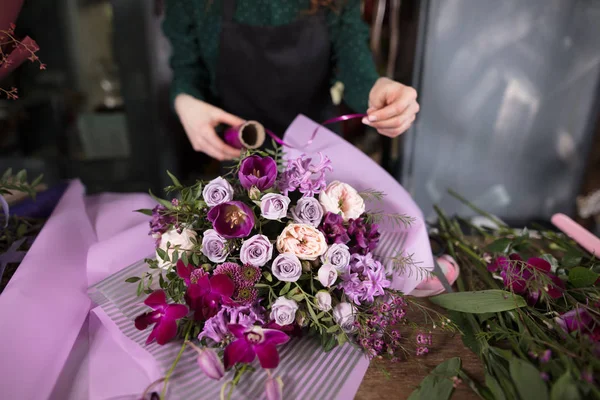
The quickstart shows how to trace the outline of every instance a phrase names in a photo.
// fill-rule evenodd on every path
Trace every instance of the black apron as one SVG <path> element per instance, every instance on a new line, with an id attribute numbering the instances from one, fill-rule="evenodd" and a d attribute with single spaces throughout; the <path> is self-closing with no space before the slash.
<path id="1" fill-rule="evenodd" d="M 320 121 L 331 114 L 333 109 L 330 93 L 331 75 L 331 47 L 325 13 L 321 11 L 314 15 L 302 15 L 293 23 L 280 26 L 252 26 L 234 22 L 235 0 L 223 0 L 223 14 L 217 75 L 217 89 L 221 108 L 246 120 L 256 120 L 281 137 L 289 125 L 298 114 L 303 114 L 316 121 Z"/>

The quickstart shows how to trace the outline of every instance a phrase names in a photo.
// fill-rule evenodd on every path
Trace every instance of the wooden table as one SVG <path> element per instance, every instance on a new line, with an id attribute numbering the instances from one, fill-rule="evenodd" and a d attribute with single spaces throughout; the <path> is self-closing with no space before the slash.
<path id="1" fill-rule="evenodd" d="M 419 357 L 414 356 L 405 361 L 394 363 L 387 361 L 378 361 L 371 364 L 354 400 L 376 400 L 385 399 L 396 400 L 407 399 L 412 392 L 435 367 L 444 361 L 453 357 L 460 357 L 463 370 L 473 379 L 480 383 L 484 382 L 483 365 L 475 353 L 464 346 L 459 333 L 453 334 L 439 330 L 432 331 L 433 345 L 430 349 L 430 353 L 425 356 Z M 480 399 L 464 382 L 454 391 L 453 398 L 463 400 Z M 384 367 L 389 374 L 389 379 L 376 364 Z M 415 318 L 415 322 L 419 323 L 419 318 Z"/>

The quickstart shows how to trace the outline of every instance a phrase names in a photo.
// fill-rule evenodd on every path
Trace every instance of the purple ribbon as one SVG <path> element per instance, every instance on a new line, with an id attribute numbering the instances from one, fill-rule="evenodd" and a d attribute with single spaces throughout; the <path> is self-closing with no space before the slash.
<path id="1" fill-rule="evenodd" d="M 368 115 L 366 114 L 347 114 L 341 116 L 330 119 L 323 122 L 313 131 L 311 137 L 305 145 L 301 147 L 303 149 L 311 145 L 316 137 L 317 134 L 320 128 L 324 126 L 352 119 L 362 118 Z M 286 143 L 280 138 L 270 130 L 265 128 L 266 134 L 270 136 L 274 141 L 280 145 L 290 148 L 296 148 Z"/>

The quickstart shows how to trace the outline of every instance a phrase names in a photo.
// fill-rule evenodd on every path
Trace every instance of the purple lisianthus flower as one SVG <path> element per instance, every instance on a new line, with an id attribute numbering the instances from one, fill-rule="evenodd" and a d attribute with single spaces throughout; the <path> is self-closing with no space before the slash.
<path id="1" fill-rule="evenodd" d="M 349 221 L 347 232 L 350 238 L 348 245 L 352 254 L 358 253 L 364 255 L 373 251 L 377 247 L 380 236 L 377 224 L 366 224 L 363 218 L 351 219 Z"/>
<path id="2" fill-rule="evenodd" d="M 304 197 L 299 199 L 295 207 L 291 209 L 291 214 L 295 222 L 305 224 L 311 225 L 315 227 L 319 226 L 322 220 L 323 216 L 323 209 L 320 203 L 316 198 L 312 197 Z"/>
<path id="3" fill-rule="evenodd" d="M 274 186 L 277 176 L 277 166 L 274 160 L 270 157 L 262 157 L 255 155 L 244 158 L 241 163 L 238 175 L 242 187 L 248 190 L 254 187 L 262 191 L 266 190 Z"/>
<path id="4" fill-rule="evenodd" d="M 293 282 L 297 281 L 300 277 L 302 273 L 302 267 L 301 262 L 297 256 L 293 254 L 289 253 L 283 253 L 276 257 L 272 264 L 271 269 L 273 274 L 278 280 L 288 282 Z"/>
<path id="5" fill-rule="evenodd" d="M 214 230 L 225 239 L 240 238 L 247 237 L 253 229 L 255 221 L 253 212 L 251 208 L 242 202 L 236 201 L 231 201 L 217 205 L 210 210 L 207 215 L 208 220 L 212 222 Z"/>
<path id="6" fill-rule="evenodd" d="M 269 220 L 279 220 L 283 218 L 287 215 L 288 208 L 291 200 L 287 197 L 279 194 L 269 193 L 262 197 L 260 206 L 261 212 L 262 217 Z"/>
<path id="7" fill-rule="evenodd" d="M 216 263 L 220 263 L 225 261 L 229 253 L 227 247 L 227 241 L 213 229 L 209 229 L 204 232 L 202 236 L 202 253 L 212 262 Z"/>
<path id="8" fill-rule="evenodd" d="M 250 363 L 258 356 L 262 368 L 267 369 L 272 369 L 277 367 L 279 363 L 279 356 L 275 345 L 284 344 L 289 340 L 289 336 L 281 331 L 273 329 L 264 329 L 258 326 L 254 326 L 247 328 L 239 324 L 229 324 L 228 329 L 237 339 L 225 348 L 224 358 L 226 370 L 238 363 Z"/>
<path id="9" fill-rule="evenodd" d="M 347 272 L 342 275 L 342 282 L 338 285 L 344 292 L 355 304 L 359 305 L 363 302 L 373 302 L 375 297 L 381 296 L 385 294 L 385 288 L 389 287 L 391 283 L 385 276 L 385 270 L 383 266 L 378 260 L 374 259 L 371 253 L 366 254 L 368 255 L 352 254 L 350 265 Z"/>
<path id="10" fill-rule="evenodd" d="M 202 332 L 198 336 L 198 340 L 209 339 L 217 345 L 225 343 L 233 338 L 227 327 L 230 324 L 237 324 L 241 325 L 245 328 L 249 328 L 256 323 L 262 324 L 265 322 L 263 316 L 264 310 L 256 306 L 244 305 L 246 306 L 223 306 L 217 314 L 205 322 Z"/>
<path id="11" fill-rule="evenodd" d="M 273 246 L 268 237 L 261 235 L 256 235 L 243 242 L 240 252 L 240 261 L 245 264 L 249 264 L 257 267 L 261 267 L 271 260 L 273 252 Z"/>
<path id="12" fill-rule="evenodd" d="M 154 237 L 157 241 L 156 246 L 160 245 L 160 238 L 162 234 L 170 230 L 170 227 L 176 223 L 175 216 L 165 215 L 168 210 L 165 206 L 158 205 L 153 208 L 152 213 L 152 218 L 149 224 L 150 226 L 150 235 Z"/>
<path id="13" fill-rule="evenodd" d="M 331 161 L 326 157 L 319 153 L 320 161 L 317 165 L 311 164 L 312 160 L 305 155 L 293 160 L 289 160 L 286 170 L 282 175 L 279 182 L 279 187 L 283 194 L 285 195 L 298 189 L 305 197 L 309 197 L 319 193 L 326 187 L 325 173 L 332 170 Z"/>
<path id="14" fill-rule="evenodd" d="M 135 319 L 135 327 L 139 330 L 145 330 L 149 325 L 156 324 L 147 339 L 146 344 L 152 343 L 155 339 L 159 345 L 163 345 L 176 336 L 177 330 L 177 320 L 185 317 L 188 313 L 188 309 L 185 305 L 177 304 L 167 304 L 164 290 L 157 290 L 148 296 L 143 303 L 154 310 L 139 316 Z"/>
<path id="15" fill-rule="evenodd" d="M 344 225 L 344 222 L 342 216 L 328 212 L 325 216 L 325 218 L 322 225 L 319 229 L 323 232 L 328 244 L 332 244 L 337 243 L 345 244 L 349 242 L 350 238 Z"/>
<path id="16" fill-rule="evenodd" d="M 330 246 L 325 254 L 321 257 L 321 261 L 325 264 L 326 263 L 333 265 L 337 270 L 339 274 L 346 272 L 347 268 L 350 263 L 351 255 L 348 246 L 340 243 L 336 244 L 335 243 Z"/>
<path id="17" fill-rule="evenodd" d="M 219 204 L 230 201 L 233 199 L 234 192 L 232 187 L 228 181 L 221 177 L 217 177 L 209 182 L 203 189 L 203 196 L 204 200 L 209 207 L 213 207 Z"/>

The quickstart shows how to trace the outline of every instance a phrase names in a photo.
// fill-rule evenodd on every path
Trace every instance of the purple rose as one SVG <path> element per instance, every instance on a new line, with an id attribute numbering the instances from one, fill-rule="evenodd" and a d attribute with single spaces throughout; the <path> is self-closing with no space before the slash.
<path id="1" fill-rule="evenodd" d="M 204 232 L 202 240 L 202 252 L 208 259 L 214 263 L 221 263 L 225 261 L 228 255 L 227 243 L 225 239 L 214 230 L 210 229 Z"/>
<path id="2" fill-rule="evenodd" d="M 297 204 L 291 211 L 292 216 L 295 222 L 298 223 L 308 224 L 313 226 L 318 227 L 323 217 L 323 209 L 320 203 L 316 198 L 312 197 L 304 197 L 298 200 Z"/>
<path id="3" fill-rule="evenodd" d="M 325 287 L 330 287 L 334 284 L 338 277 L 338 273 L 334 265 L 328 264 L 323 264 L 318 271 L 318 278 L 320 283 Z"/>
<path id="4" fill-rule="evenodd" d="M 325 263 L 333 265 L 339 273 L 345 272 L 350 262 L 351 255 L 348 246 L 344 244 L 332 244 L 328 249 L 326 253 L 321 257 L 321 261 L 325 264 Z"/>
<path id="5" fill-rule="evenodd" d="M 273 262 L 271 268 L 273 274 L 278 280 L 288 282 L 293 282 L 297 281 L 300 277 L 302 273 L 302 266 L 301 262 L 298 257 L 293 254 L 289 253 L 285 253 L 279 255 Z"/>
<path id="6" fill-rule="evenodd" d="M 248 190 L 254 186 L 260 190 L 263 191 L 274 186 L 277 176 L 277 166 L 274 160 L 270 157 L 261 157 L 254 155 L 245 158 L 241 163 L 240 169 L 238 175 L 241 185 Z"/>
<path id="7" fill-rule="evenodd" d="M 204 200 L 209 207 L 213 207 L 219 204 L 233 200 L 233 189 L 229 182 L 221 177 L 217 177 L 211 181 L 204 187 L 203 192 L 203 196 Z"/>
<path id="8" fill-rule="evenodd" d="M 218 205 L 209 210 L 207 217 L 212 224 L 215 231 L 224 238 L 229 239 L 247 237 L 253 229 L 255 221 L 252 209 L 244 203 L 237 201 L 230 201 Z"/>
<path id="9" fill-rule="evenodd" d="M 247 264 L 258 267 L 264 266 L 267 262 L 271 260 L 273 251 L 273 246 L 267 237 L 263 235 L 256 235 L 243 242 L 240 252 L 240 260 L 243 264 Z"/>
<path id="10" fill-rule="evenodd" d="M 261 214 L 265 219 L 272 220 L 279 220 L 283 218 L 287 215 L 288 207 L 290 203 L 290 199 L 288 197 L 278 194 L 273 193 L 269 193 L 262 197 L 260 206 L 261 210 Z"/>

